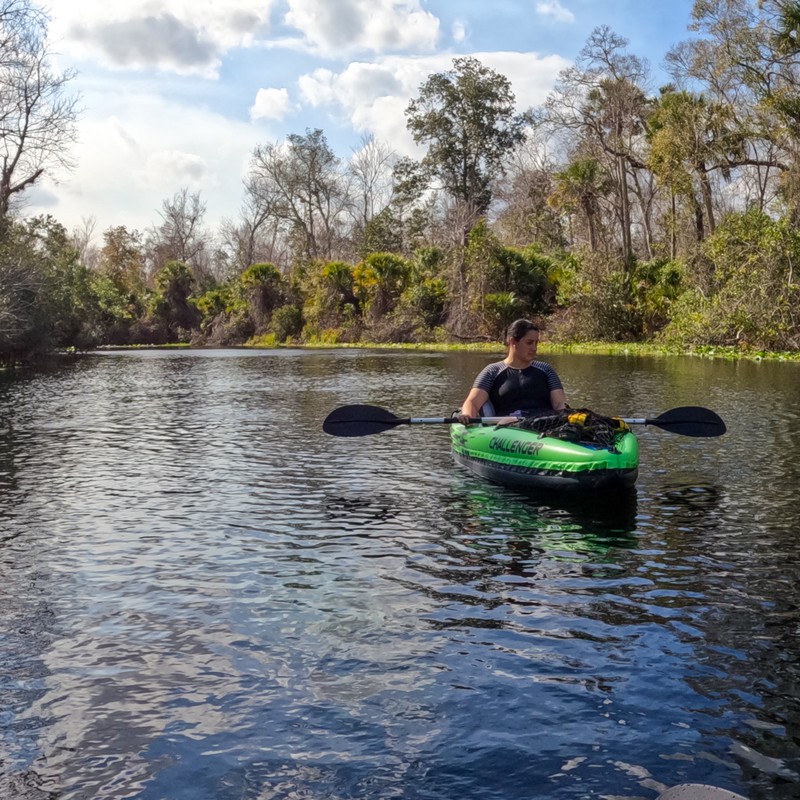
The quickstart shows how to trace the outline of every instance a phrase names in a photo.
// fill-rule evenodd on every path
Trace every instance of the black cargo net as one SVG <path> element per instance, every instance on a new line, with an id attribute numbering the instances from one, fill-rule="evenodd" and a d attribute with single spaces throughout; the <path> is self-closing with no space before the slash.
<path id="1" fill-rule="evenodd" d="M 540 435 L 572 442 L 613 449 L 618 436 L 629 429 L 627 425 L 621 418 L 602 416 L 588 409 L 566 409 L 558 412 L 542 413 L 526 417 L 513 425 L 518 428 L 535 431 Z"/>

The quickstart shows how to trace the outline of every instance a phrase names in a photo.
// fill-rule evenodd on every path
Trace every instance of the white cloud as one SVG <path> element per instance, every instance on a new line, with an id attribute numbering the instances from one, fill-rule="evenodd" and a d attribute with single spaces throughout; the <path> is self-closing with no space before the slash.
<path id="1" fill-rule="evenodd" d="M 186 187 L 192 190 L 207 190 L 216 186 L 218 181 L 216 174 L 211 171 L 205 158 L 197 154 L 178 150 L 157 150 L 148 155 L 142 169 L 138 171 L 138 177 L 143 186 L 169 191 L 168 187 L 182 188 Z"/>
<path id="2" fill-rule="evenodd" d="M 314 107 L 334 106 L 339 108 L 348 118 L 357 131 L 374 133 L 379 140 L 388 142 L 401 152 L 415 152 L 415 146 L 405 127 L 404 111 L 409 99 L 427 74 L 446 68 L 451 63 L 449 58 L 432 56 L 424 59 L 386 58 L 376 63 L 352 62 L 340 74 L 327 69 L 319 69 L 308 75 L 302 76 L 298 82 L 303 99 Z"/>
<path id="3" fill-rule="evenodd" d="M 405 87 L 401 76 L 388 65 L 380 63 L 352 62 L 342 72 L 337 74 L 327 69 L 317 69 L 312 74 L 300 77 L 299 84 L 304 97 L 312 106 L 319 106 L 337 101 L 344 106 L 362 97 L 377 97 L 395 94 L 403 91 Z"/>
<path id="4" fill-rule="evenodd" d="M 452 35 L 455 42 L 459 43 L 464 42 L 467 37 L 468 31 L 467 24 L 461 20 L 456 20 L 452 26 Z"/>
<path id="5" fill-rule="evenodd" d="M 254 103 L 250 110 L 250 116 L 251 120 L 266 119 L 281 120 L 286 116 L 290 109 L 289 94 L 287 88 L 260 88 L 257 93 Z"/>
<path id="6" fill-rule="evenodd" d="M 74 174 L 63 176 L 57 188 L 47 181 L 41 183 L 42 196 L 31 193 L 26 209 L 27 215 L 50 211 L 69 229 L 80 225 L 82 217 L 91 215 L 97 218 L 97 237 L 109 227 L 119 225 L 144 230 L 154 222 L 164 199 L 171 197 L 183 187 L 199 192 L 208 209 L 207 220 L 213 227 L 221 217 L 235 216 L 243 200 L 242 182 L 253 149 L 264 134 L 246 120 L 234 121 L 205 109 L 173 103 L 140 92 L 111 97 L 96 96 L 81 125 L 81 140 L 73 152 L 80 167 Z M 59 205 L 53 207 L 48 191 L 54 191 Z"/>
<path id="7" fill-rule="evenodd" d="M 553 17 L 556 21 L 564 23 L 570 23 L 575 21 L 575 14 L 560 4 L 559 0 L 539 0 L 536 5 L 536 9 L 537 13 L 543 16 L 548 16 Z"/>
<path id="8" fill-rule="evenodd" d="M 420 87 L 430 74 L 452 69 L 452 55 L 438 55 L 420 58 L 389 56 L 372 63 L 354 62 L 338 73 L 325 69 L 319 69 L 302 77 L 298 82 L 302 98 L 313 107 L 336 106 L 344 113 L 357 131 L 374 134 L 378 139 L 389 143 L 403 155 L 418 155 L 417 147 L 406 127 L 405 111 L 410 99 L 417 96 Z M 511 82 L 519 110 L 542 103 L 555 82 L 558 73 L 570 63 L 559 56 L 542 57 L 534 53 L 496 52 L 474 54 L 484 65 L 507 77 Z"/>
<path id="9" fill-rule="evenodd" d="M 486 66 L 505 76 L 510 80 L 516 99 L 518 108 L 523 109 L 542 104 L 555 83 L 559 73 L 572 64 L 570 60 L 558 55 L 541 56 L 536 53 L 509 52 L 500 51 L 489 53 L 479 53 L 474 56 Z"/>
<path id="10" fill-rule="evenodd" d="M 330 70 L 325 68 L 319 68 L 308 74 L 298 77 L 298 84 L 302 98 L 312 107 L 324 106 L 335 101 L 335 90 L 334 85 L 337 75 Z"/>
<path id="11" fill-rule="evenodd" d="M 433 51 L 439 38 L 439 19 L 421 8 L 419 0 L 326 0 L 288 0 L 289 9 L 285 17 L 286 23 L 301 32 L 308 47 L 315 52 L 328 55 L 369 51 L 374 52 Z"/>
<path id="12" fill-rule="evenodd" d="M 252 46 L 258 35 L 266 32 L 272 0 L 229 0 L 225 3 L 201 3 L 194 0 L 131 0 L 125 3 L 112 3 L 107 0 L 52 0 L 53 19 L 52 33 L 69 55 L 79 59 L 96 59 L 107 67 L 143 69 L 153 68 L 184 74 L 199 74 L 211 77 L 216 76 L 223 55 L 232 48 Z"/>

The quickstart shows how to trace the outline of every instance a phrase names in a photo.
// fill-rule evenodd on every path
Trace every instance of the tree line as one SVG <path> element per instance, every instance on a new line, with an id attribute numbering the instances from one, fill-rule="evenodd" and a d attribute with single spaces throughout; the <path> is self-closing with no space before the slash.
<path id="1" fill-rule="evenodd" d="M 653 91 L 649 64 L 608 27 L 598 27 L 540 107 L 518 111 L 509 79 L 470 57 L 455 58 L 450 69 L 427 77 L 406 109 L 408 129 L 424 154 L 420 159 L 401 158 L 386 144 L 367 137 L 347 159 L 334 154 L 322 130 L 312 129 L 253 149 L 238 216 L 210 232 L 201 195 L 182 187 L 162 203 L 157 224 L 142 232 L 121 226 L 103 231 L 97 244 L 92 219 L 70 232 L 52 217 L 23 218 L 15 203 L 43 175 L 65 167 L 79 112 L 67 90 L 73 74 L 54 74 L 49 67 L 46 16 L 29 0 L 0 0 L 0 359 L 10 362 L 59 348 L 180 342 L 222 346 L 254 342 L 436 342 L 496 339 L 510 320 L 527 315 L 545 320 L 553 337 L 564 340 L 656 341 L 679 346 L 720 345 L 747 349 L 796 350 L 800 348 L 800 285 L 795 268 L 800 253 L 800 4 L 786 0 L 695 0 L 687 38 L 665 55 L 670 82 Z"/>

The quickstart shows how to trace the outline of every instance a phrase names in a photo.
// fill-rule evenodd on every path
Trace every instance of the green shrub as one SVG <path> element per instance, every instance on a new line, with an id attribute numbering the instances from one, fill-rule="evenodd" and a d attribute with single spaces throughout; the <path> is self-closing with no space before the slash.
<path id="1" fill-rule="evenodd" d="M 420 282 L 413 284 L 403 292 L 400 303 L 402 307 L 409 309 L 422 325 L 428 328 L 433 328 L 444 323 L 448 294 L 445 282 L 440 279 L 425 279 Z"/>
<path id="2" fill-rule="evenodd" d="M 273 312 L 270 324 L 270 329 L 279 343 L 285 342 L 288 338 L 298 336 L 301 332 L 303 328 L 303 316 L 302 311 L 298 306 L 289 304 L 279 307 Z"/>
<path id="3" fill-rule="evenodd" d="M 676 302 L 672 310 L 672 321 L 664 332 L 664 339 L 686 345 L 701 343 L 749 349 L 786 350 L 800 349 L 800 279 L 797 266 L 800 262 L 800 233 L 788 220 L 772 218 L 756 209 L 744 213 L 728 215 L 704 244 L 702 254 L 709 264 L 709 277 L 702 275 L 705 285 L 697 285 Z"/>

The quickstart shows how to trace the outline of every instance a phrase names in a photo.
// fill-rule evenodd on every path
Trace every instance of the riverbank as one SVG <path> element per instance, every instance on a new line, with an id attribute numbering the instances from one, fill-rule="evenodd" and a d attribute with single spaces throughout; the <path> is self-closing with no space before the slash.
<path id="1" fill-rule="evenodd" d="M 706 358 L 790 361 L 800 362 L 800 351 L 790 352 L 752 351 L 734 347 L 700 346 L 688 350 L 648 343 L 604 342 L 556 343 L 545 340 L 539 346 L 540 353 L 560 353 L 636 356 L 665 356 L 682 355 Z M 243 346 L 249 348 L 259 348 L 288 347 L 306 349 L 393 349 L 442 352 L 459 351 L 485 352 L 489 353 L 503 352 L 505 348 L 500 342 L 440 343 L 341 343 L 332 344 L 326 342 L 288 343 L 266 345 L 262 342 L 252 340 Z"/>
<path id="2" fill-rule="evenodd" d="M 685 349 L 647 343 L 613 342 L 596 341 L 592 342 L 558 343 L 545 340 L 539 348 L 541 354 L 560 353 L 599 355 L 644 356 L 649 357 L 681 355 L 712 359 L 795 362 L 800 362 L 800 351 L 760 351 L 708 345 Z M 502 353 L 505 349 L 500 342 L 416 343 L 388 343 L 360 342 L 356 343 L 296 342 L 289 340 L 283 343 L 265 342 L 263 338 L 250 340 L 241 345 L 221 349 L 363 349 L 444 352 L 461 351 L 495 353 Z M 131 350 L 156 350 L 211 349 L 196 344 L 175 343 L 162 345 L 118 345 L 97 347 L 98 351 Z M 74 348 L 63 352 L 76 355 Z"/>

